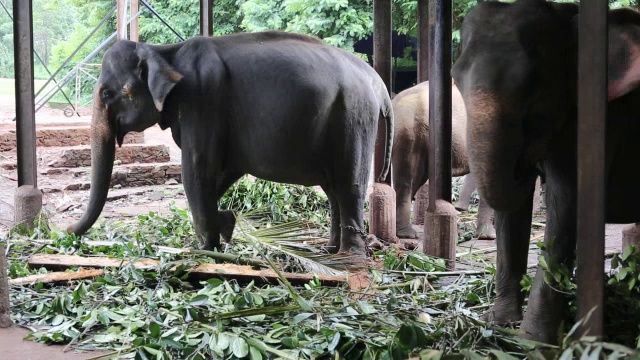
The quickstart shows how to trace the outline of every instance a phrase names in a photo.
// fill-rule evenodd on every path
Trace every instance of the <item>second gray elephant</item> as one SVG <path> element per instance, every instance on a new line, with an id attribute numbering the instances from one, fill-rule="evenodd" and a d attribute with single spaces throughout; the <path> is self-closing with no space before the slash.
<path id="1" fill-rule="evenodd" d="M 403 91 L 397 94 L 392 100 L 395 121 L 392 157 L 392 180 L 394 189 L 396 193 L 396 235 L 400 238 L 416 238 L 417 235 L 411 224 L 411 205 L 417 192 L 428 180 L 429 148 L 429 82 L 425 81 Z M 465 188 L 460 197 L 460 203 L 455 206 L 460 210 L 466 210 L 468 206 L 468 200 L 475 188 L 475 184 L 469 170 L 466 142 L 466 132 L 467 126 L 466 111 L 462 97 L 456 86 L 452 84 L 452 176 L 457 177 L 469 174 L 466 180 Z M 493 211 L 481 198 L 476 228 L 476 237 L 486 239 L 495 239 L 495 230 L 492 223 Z"/>

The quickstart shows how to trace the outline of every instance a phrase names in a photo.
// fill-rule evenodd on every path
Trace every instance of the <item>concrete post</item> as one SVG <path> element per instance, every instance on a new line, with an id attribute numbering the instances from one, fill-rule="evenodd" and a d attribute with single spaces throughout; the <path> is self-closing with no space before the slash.
<path id="1" fill-rule="evenodd" d="M 0 246 L 0 328 L 5 328 L 9 327 L 13 325 L 10 315 L 10 306 L 9 289 L 7 269 L 6 263 L 5 248 L 2 246 Z"/>

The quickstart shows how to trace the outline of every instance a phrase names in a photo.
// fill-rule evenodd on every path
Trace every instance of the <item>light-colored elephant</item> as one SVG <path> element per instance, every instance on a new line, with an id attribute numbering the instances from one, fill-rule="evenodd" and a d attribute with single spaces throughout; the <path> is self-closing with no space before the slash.
<path id="1" fill-rule="evenodd" d="M 416 233 L 412 226 L 410 218 L 411 212 L 411 203 L 420 187 L 428 181 L 429 149 L 429 82 L 425 81 L 403 91 L 394 96 L 392 102 L 395 120 L 392 156 L 392 181 L 396 196 L 396 233 L 399 238 L 417 238 Z M 460 210 L 467 210 L 469 206 L 469 198 L 476 186 L 470 173 L 467 157 L 466 140 L 467 123 L 465 106 L 461 95 L 456 86 L 452 83 L 452 176 L 456 177 L 469 174 L 465 188 L 456 207 Z M 495 239 L 495 231 L 492 223 L 493 211 L 481 198 L 476 229 L 476 237 L 484 239 Z"/>

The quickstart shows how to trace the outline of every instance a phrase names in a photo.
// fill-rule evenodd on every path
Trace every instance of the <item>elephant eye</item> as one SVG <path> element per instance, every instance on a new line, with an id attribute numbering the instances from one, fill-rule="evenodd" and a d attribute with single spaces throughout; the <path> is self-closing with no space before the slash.
<path id="1" fill-rule="evenodd" d="M 106 89 L 102 91 L 102 97 L 103 101 L 108 101 L 113 99 L 114 95 L 113 91 Z"/>

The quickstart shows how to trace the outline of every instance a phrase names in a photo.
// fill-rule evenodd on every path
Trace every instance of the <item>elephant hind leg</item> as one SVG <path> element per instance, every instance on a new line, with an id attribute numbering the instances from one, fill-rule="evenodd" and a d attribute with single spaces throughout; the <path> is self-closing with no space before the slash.
<path id="1" fill-rule="evenodd" d="M 236 222 L 235 214 L 230 210 L 218 210 L 218 218 L 221 238 L 227 243 L 231 241 Z M 216 182 L 216 204 L 228 189 L 234 183 L 244 174 L 240 173 L 233 173 L 227 172 L 222 175 L 217 177 Z"/>
<path id="2" fill-rule="evenodd" d="M 398 238 L 413 239 L 417 238 L 417 234 L 411 223 L 411 200 L 413 191 L 410 182 L 402 181 L 400 183 L 394 184 L 396 195 L 396 235 Z"/>
<path id="3" fill-rule="evenodd" d="M 458 201 L 454 205 L 456 209 L 460 211 L 468 211 L 470 206 L 470 200 L 472 195 L 476 188 L 476 183 L 475 179 L 471 173 L 468 173 L 465 178 L 463 188 L 460 194 Z"/>
<path id="4" fill-rule="evenodd" d="M 331 225 L 330 234 L 330 238 L 329 242 L 327 246 L 327 251 L 331 253 L 337 253 L 340 248 L 341 239 L 340 218 L 340 212 L 339 205 L 334 192 L 330 187 L 326 186 L 322 186 L 323 191 L 326 193 L 330 206 Z"/>
<path id="5" fill-rule="evenodd" d="M 493 220 L 494 212 L 492 208 L 481 198 L 480 200 L 478 214 L 476 230 L 476 237 L 479 239 L 488 240 L 492 240 L 496 238 L 496 231 L 493 224 Z"/>

